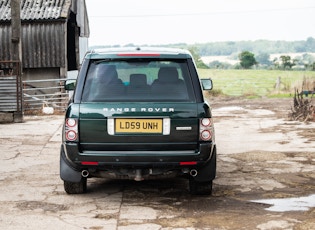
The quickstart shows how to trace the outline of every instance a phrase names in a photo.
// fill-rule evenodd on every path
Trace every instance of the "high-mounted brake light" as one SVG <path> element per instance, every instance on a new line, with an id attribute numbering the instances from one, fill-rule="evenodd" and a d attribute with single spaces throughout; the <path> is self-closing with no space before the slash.
<path id="1" fill-rule="evenodd" d="M 78 137 L 78 123 L 77 119 L 71 118 L 67 118 L 65 122 L 65 139 L 68 141 L 77 141 Z"/>
<path id="2" fill-rule="evenodd" d="M 120 53 L 116 55 L 119 56 L 130 56 L 134 57 L 137 56 L 141 57 L 145 57 L 149 56 L 147 57 L 154 56 L 160 56 L 160 54 L 158 53 Z"/>
<path id="3" fill-rule="evenodd" d="M 214 131 L 213 125 L 212 123 L 212 119 L 210 118 L 202 118 L 201 120 L 200 118 L 200 123 L 199 132 L 200 140 L 203 141 L 208 141 L 212 140 L 213 135 Z"/>

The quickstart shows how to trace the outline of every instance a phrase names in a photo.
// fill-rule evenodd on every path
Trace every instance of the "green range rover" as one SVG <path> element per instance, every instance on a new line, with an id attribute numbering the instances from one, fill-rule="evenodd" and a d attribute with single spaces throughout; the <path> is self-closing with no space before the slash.
<path id="1" fill-rule="evenodd" d="M 148 48 L 131 48 L 104 49 L 87 52 L 81 68 L 77 80 L 68 80 L 65 84 L 65 90 L 75 90 L 66 111 L 60 157 L 60 176 L 64 183 L 64 190 L 70 194 L 85 193 L 87 188 L 87 178 L 98 177 L 117 179 L 129 179 L 140 181 L 147 179 L 179 177 L 186 177 L 189 181 L 189 189 L 191 194 L 205 195 L 212 193 L 212 183 L 216 175 L 216 148 L 212 118 L 211 109 L 208 103 L 204 101 L 202 90 L 212 90 L 212 79 L 199 79 L 192 56 L 188 51 L 180 49 Z"/>

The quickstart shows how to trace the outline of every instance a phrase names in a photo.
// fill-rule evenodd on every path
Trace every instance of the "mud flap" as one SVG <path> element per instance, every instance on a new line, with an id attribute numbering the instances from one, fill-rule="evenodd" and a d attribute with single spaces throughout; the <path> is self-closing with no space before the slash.
<path id="1" fill-rule="evenodd" d="M 72 182 L 77 183 L 81 181 L 81 172 L 74 169 L 68 165 L 65 159 L 65 155 L 63 151 L 63 147 L 61 145 L 60 160 L 60 176 L 63 181 Z"/>
<path id="2" fill-rule="evenodd" d="M 214 180 L 216 176 L 216 147 L 214 147 L 212 156 L 211 157 L 211 158 L 202 168 L 198 169 L 198 173 L 197 176 L 194 177 L 194 180 L 198 182 L 206 182 Z"/>

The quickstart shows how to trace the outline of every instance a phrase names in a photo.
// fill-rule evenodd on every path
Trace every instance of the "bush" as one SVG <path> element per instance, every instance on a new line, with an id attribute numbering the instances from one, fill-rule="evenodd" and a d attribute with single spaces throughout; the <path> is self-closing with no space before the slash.
<path id="1" fill-rule="evenodd" d="M 293 100 L 293 107 L 291 108 L 291 112 L 289 113 L 289 117 L 293 120 L 297 120 L 306 122 L 307 121 L 315 121 L 315 107 L 312 103 L 312 98 L 308 99 L 306 99 L 303 97 L 303 93 L 296 90 Z"/>
<path id="2" fill-rule="evenodd" d="M 209 91 L 206 91 L 208 96 L 216 97 L 224 95 L 223 91 L 220 89 L 213 89 Z"/>

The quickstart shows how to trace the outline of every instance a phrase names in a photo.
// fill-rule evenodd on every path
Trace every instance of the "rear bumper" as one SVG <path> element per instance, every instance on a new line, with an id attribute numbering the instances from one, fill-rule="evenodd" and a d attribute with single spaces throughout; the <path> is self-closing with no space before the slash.
<path id="1" fill-rule="evenodd" d="M 70 143 L 63 143 L 62 147 L 65 154 L 65 158 L 72 167 L 78 170 L 89 168 L 93 168 L 99 170 L 106 170 L 109 168 L 156 168 L 182 168 L 183 166 L 188 167 L 182 162 L 197 162 L 193 167 L 196 168 L 201 167 L 209 161 L 212 155 L 214 147 L 213 143 L 200 143 L 198 152 L 190 150 L 186 151 L 110 151 L 89 151 L 79 152 L 78 144 Z M 92 164 L 85 164 L 90 163 Z"/>

